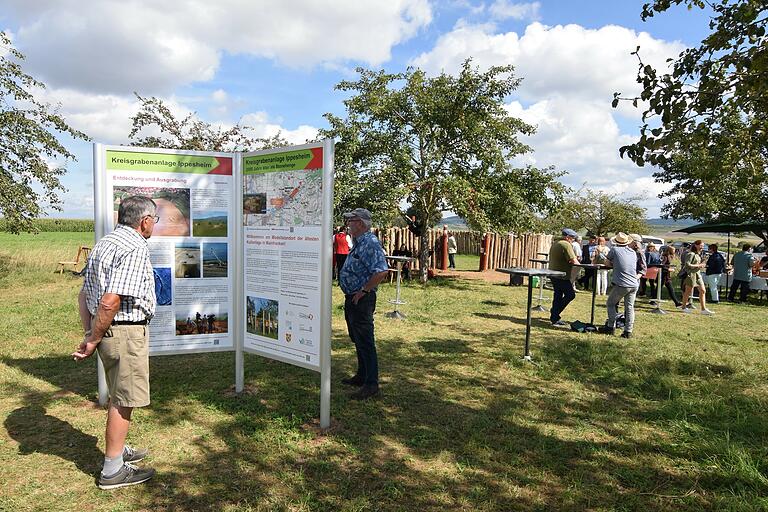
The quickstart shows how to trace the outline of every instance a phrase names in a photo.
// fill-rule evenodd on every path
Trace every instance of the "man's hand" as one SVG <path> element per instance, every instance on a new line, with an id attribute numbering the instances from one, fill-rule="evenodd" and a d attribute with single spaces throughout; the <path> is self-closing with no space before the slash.
<path id="1" fill-rule="evenodd" d="M 95 352 L 98 342 L 94 341 L 88 341 L 89 336 L 87 336 L 79 346 L 77 350 L 71 354 L 74 361 L 80 361 L 85 359 L 91 356 Z"/>
<path id="2" fill-rule="evenodd" d="M 353 304 L 357 304 L 359 300 L 363 298 L 366 294 L 363 290 L 358 290 L 354 295 L 352 299 Z"/>

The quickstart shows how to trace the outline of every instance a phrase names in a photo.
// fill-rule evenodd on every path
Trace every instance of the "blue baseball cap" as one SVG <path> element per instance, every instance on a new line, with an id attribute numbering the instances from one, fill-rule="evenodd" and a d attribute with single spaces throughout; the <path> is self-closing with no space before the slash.
<path id="1" fill-rule="evenodd" d="M 573 230 L 568 228 L 564 228 L 562 231 L 562 235 L 565 236 L 574 237 L 574 238 L 578 236 L 576 232 Z"/>

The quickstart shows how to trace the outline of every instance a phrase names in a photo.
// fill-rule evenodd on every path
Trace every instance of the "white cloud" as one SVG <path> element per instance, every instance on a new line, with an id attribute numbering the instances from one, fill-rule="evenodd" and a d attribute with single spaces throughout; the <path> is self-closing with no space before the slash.
<path id="1" fill-rule="evenodd" d="M 131 118 L 140 110 L 140 102 L 134 97 L 91 94 L 65 89 L 49 89 L 40 93 L 40 98 L 44 101 L 57 105 L 60 113 L 72 127 L 84 132 L 96 142 L 108 144 L 129 144 L 128 136 L 132 127 Z M 258 137 L 268 137 L 280 133 L 291 143 L 299 144 L 316 137 L 318 129 L 308 125 L 301 125 L 293 129 L 287 128 L 271 118 L 267 112 L 246 113 L 239 121 L 240 124 L 252 127 L 251 135 Z M 174 96 L 161 99 L 178 120 L 195 111 Z M 217 108 L 221 107 L 227 114 L 229 105 L 237 104 L 239 100 L 233 100 L 223 91 L 219 90 L 212 93 L 211 97 L 217 106 L 208 109 L 212 115 L 218 112 Z M 232 123 L 214 117 L 204 120 L 223 129 L 231 127 Z M 149 136 L 153 132 L 144 130 L 142 136 Z"/>
<path id="2" fill-rule="evenodd" d="M 540 2 L 522 3 L 509 2 L 508 0 L 496 0 L 489 8 L 490 13 L 495 20 L 502 20 L 511 18 L 516 20 L 526 19 L 535 20 L 539 18 Z"/>
<path id="3" fill-rule="evenodd" d="M 666 185 L 656 183 L 650 175 L 652 171 L 649 167 L 640 168 L 630 161 L 619 156 L 618 148 L 633 141 L 635 136 L 622 134 L 610 111 L 600 102 L 594 102 L 559 98 L 539 101 L 525 108 L 515 100 L 506 106 L 511 114 L 537 126 L 537 133 L 522 140 L 535 148 L 535 152 L 524 156 L 516 163 L 542 166 L 555 165 L 557 169 L 569 171 L 563 179 L 565 183 L 576 190 L 584 185 L 593 190 L 626 195 L 646 195 L 643 206 L 648 208 L 650 216 L 657 216 L 662 202 L 657 198 L 658 194 L 666 189 Z"/>
<path id="4" fill-rule="evenodd" d="M 440 37 L 433 49 L 413 59 L 412 64 L 434 74 L 444 71 L 454 74 L 467 57 L 473 57 L 475 64 L 483 68 L 493 65 L 514 64 L 516 75 L 524 79 L 509 106 L 510 112 L 538 127 L 537 134 L 527 141 L 536 151 L 520 161 L 543 166 L 552 164 L 570 173 L 565 179 L 568 184 L 577 188 L 586 183 L 589 188 L 616 193 L 647 193 L 649 215 L 657 215 L 661 201 L 655 196 L 664 189 L 653 181 L 651 168 L 639 168 L 629 161 L 621 159 L 618 152 L 620 146 L 633 142 L 638 135 L 622 133 L 617 118 L 636 124 L 641 111 L 626 103 L 617 109 L 610 108 L 614 91 L 632 95 L 639 93 L 639 86 L 635 81 L 638 60 L 630 54 L 639 46 L 644 61 L 660 68 L 666 67 L 666 58 L 676 56 L 684 47 L 679 43 L 655 39 L 648 34 L 617 26 L 589 29 L 576 25 L 550 27 L 534 22 L 528 26 L 522 36 L 514 32 L 497 33 L 493 24 L 477 25 L 457 24 L 454 30 Z"/>
<path id="5" fill-rule="evenodd" d="M 330 3 L 275 0 L 252 2 L 241 0 L 221 0 L 214 2 L 199 0 L 181 0 L 159 3 L 148 0 L 125 2 L 118 0 L 70 0 L 35 2 L 8 0 L 6 7 L 20 22 L 16 35 L 17 46 L 27 55 L 29 70 L 50 85 L 94 92 L 124 94 L 136 91 L 146 94 L 167 94 L 179 85 L 211 79 L 217 71 L 222 53 L 245 54 L 272 59 L 289 66 L 306 67 L 326 63 L 353 61 L 375 66 L 389 60 L 392 47 L 412 37 L 431 22 L 432 12 L 428 0 L 394 0 L 386 1 L 337 0 Z"/>
<path id="6" fill-rule="evenodd" d="M 440 37 L 434 48 L 412 60 L 412 64 L 434 74 L 444 71 L 455 73 L 466 58 L 473 57 L 475 64 L 481 67 L 511 64 L 515 66 L 516 75 L 524 79 L 519 91 L 521 98 L 533 101 L 555 94 L 602 100 L 610 103 L 613 92 L 636 93 L 640 90 L 636 82 L 637 60 L 630 53 L 640 46 L 643 60 L 659 68 L 664 68 L 666 58 L 676 56 L 684 47 L 678 43 L 671 43 L 652 38 L 649 34 L 617 26 L 608 26 L 595 30 L 573 25 L 549 27 L 535 21 L 527 27 L 521 38 L 516 32 L 494 33 L 495 25 L 457 25 L 454 30 Z"/>
<path id="7" fill-rule="evenodd" d="M 294 129 L 287 129 L 279 124 L 272 121 L 266 112 L 257 112 L 244 115 L 240 122 L 241 124 L 252 128 L 251 132 L 252 136 L 265 138 L 273 136 L 279 133 L 292 144 L 302 144 L 317 137 L 318 129 L 308 125 L 301 125 Z"/>

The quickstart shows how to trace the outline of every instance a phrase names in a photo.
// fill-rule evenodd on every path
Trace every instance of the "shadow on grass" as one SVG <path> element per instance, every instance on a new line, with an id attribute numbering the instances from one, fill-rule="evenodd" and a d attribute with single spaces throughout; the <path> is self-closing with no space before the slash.
<path id="1" fill-rule="evenodd" d="M 37 453 L 49 454 L 74 463 L 79 470 L 90 475 L 95 475 L 100 468 L 103 456 L 97 445 L 97 438 L 80 431 L 67 422 L 46 413 L 46 406 L 55 399 L 54 394 L 45 394 L 27 390 L 24 399 L 26 405 L 10 412 L 3 423 L 8 435 L 18 443 L 18 451 L 21 456 Z"/>
<path id="2" fill-rule="evenodd" d="M 233 381 L 232 354 L 209 354 L 152 358 L 153 404 L 147 413 L 168 427 L 196 420 L 192 410 L 200 405 L 226 415 L 210 427 L 210 434 L 188 441 L 200 453 L 161 473 L 135 497 L 138 508 L 165 510 L 241 508 L 335 510 L 343 509 L 420 510 L 462 508 L 503 510 L 616 508 L 660 510 L 711 508 L 713 491 L 736 499 L 764 495 L 768 489 L 752 469 L 764 470 L 764 462 L 747 464 L 741 469 L 711 468 L 713 456 L 729 460 L 758 451 L 725 448 L 711 442 L 728 431 L 733 447 L 749 447 L 765 437 L 765 405 L 748 394 L 748 386 L 730 366 L 697 361 L 676 361 L 660 356 L 641 368 L 631 362 L 623 345 L 612 339 L 539 333 L 537 366 L 522 365 L 516 346 L 497 353 L 499 334 L 469 341 L 459 335 L 454 339 L 425 338 L 414 343 L 421 350 L 406 352 L 403 347 L 414 341 L 400 338 L 379 342 L 385 392 L 381 399 L 362 403 L 351 401 L 334 379 L 332 410 L 335 425 L 329 433 L 317 436 L 310 427 L 319 409 L 317 374 L 253 356 L 246 356 L 246 380 L 253 393 L 238 397 L 226 393 Z M 38 439 L 51 431 L 55 440 L 71 434 L 88 454 L 75 464 L 89 475 L 98 468 L 95 439 L 46 414 L 43 399 L 28 395 L 27 404 L 11 414 L 4 425 L 27 450 L 42 449 L 73 461 L 75 456 L 55 443 Z M 61 358 L 4 359 L 4 363 L 58 386 L 85 395 L 88 381 L 95 390 L 95 368 L 71 365 Z M 643 439 L 627 434 L 627 424 L 679 421 L 681 413 L 694 433 L 684 439 Z M 581 384 L 593 393 L 576 397 L 540 389 L 536 382 L 557 377 Z M 355 352 L 339 336 L 335 345 L 334 375 L 346 374 Z M 471 364 L 488 367 L 484 373 L 464 375 L 453 368 L 468 352 L 475 352 Z M 522 376 L 518 384 L 509 384 L 497 376 L 503 365 Z M 710 393 L 730 397 L 715 404 L 705 399 Z M 599 435 L 572 436 L 587 425 Z"/>

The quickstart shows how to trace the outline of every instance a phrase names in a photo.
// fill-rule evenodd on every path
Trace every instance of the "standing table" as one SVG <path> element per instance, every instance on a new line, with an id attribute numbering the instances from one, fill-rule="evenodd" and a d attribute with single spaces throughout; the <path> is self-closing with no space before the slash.
<path id="1" fill-rule="evenodd" d="M 396 264 L 396 277 L 397 281 L 396 288 L 396 299 L 387 301 L 395 305 L 394 311 L 385 314 L 385 316 L 390 318 L 403 319 L 407 317 L 398 310 L 398 306 L 406 304 L 406 302 L 400 300 L 401 280 L 401 273 L 402 267 L 405 262 L 410 262 L 415 261 L 415 258 L 404 256 L 386 256 L 386 259 L 394 261 Z"/>
<path id="2" fill-rule="evenodd" d="M 597 279 L 597 271 L 603 269 L 608 268 L 607 266 L 602 264 L 583 263 L 579 263 L 575 265 L 575 266 L 587 269 L 595 269 L 595 279 L 593 283 L 592 299 L 591 306 L 591 314 L 590 325 L 594 327 L 594 319 L 595 307 L 596 295 L 597 285 L 596 287 Z"/>
<path id="3" fill-rule="evenodd" d="M 529 346 L 531 324 L 532 298 L 532 277 L 539 276 L 541 280 L 544 277 L 551 277 L 562 278 L 567 275 L 563 272 L 546 269 L 536 269 L 516 267 L 510 268 L 500 268 L 495 270 L 498 272 L 514 275 L 528 276 L 527 310 L 525 343 L 523 360 L 531 361 Z"/>
<path id="4" fill-rule="evenodd" d="M 549 310 L 541 304 L 544 299 L 543 295 L 544 283 L 544 277 L 539 278 L 539 294 L 537 298 L 538 302 L 537 306 L 533 308 L 533 311 L 542 312 L 546 312 Z M 530 259 L 529 262 L 536 264 L 541 264 L 542 269 L 548 268 L 545 266 L 549 263 L 549 259 L 540 258 L 535 259 Z"/>

